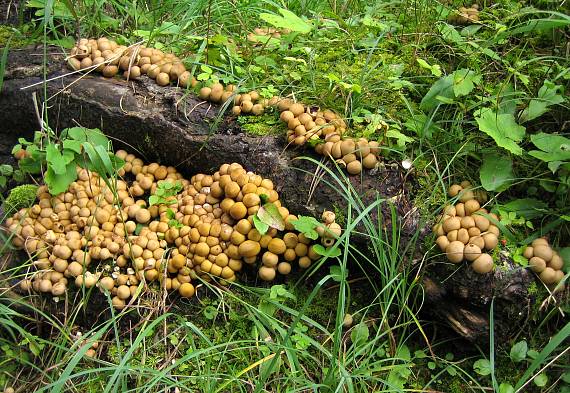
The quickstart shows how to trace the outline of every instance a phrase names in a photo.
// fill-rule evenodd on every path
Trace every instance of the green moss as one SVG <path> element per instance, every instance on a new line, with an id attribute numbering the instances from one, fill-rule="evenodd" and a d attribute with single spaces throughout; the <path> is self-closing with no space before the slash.
<path id="1" fill-rule="evenodd" d="M 32 184 L 27 184 L 18 186 L 11 190 L 9 195 L 4 203 L 4 209 L 6 214 L 11 214 L 23 208 L 28 208 L 32 206 L 36 199 L 36 194 L 38 187 Z"/>
<path id="2" fill-rule="evenodd" d="M 237 121 L 243 131 L 249 135 L 258 136 L 274 135 L 281 134 L 283 129 L 280 122 L 273 113 L 266 113 L 260 116 L 241 116 L 237 118 Z"/>
<path id="3" fill-rule="evenodd" d="M 10 26 L 4 25 L 0 25 L 0 48 L 5 47 L 9 39 L 10 41 L 10 47 L 22 47 L 26 46 L 29 42 L 21 33 Z"/>

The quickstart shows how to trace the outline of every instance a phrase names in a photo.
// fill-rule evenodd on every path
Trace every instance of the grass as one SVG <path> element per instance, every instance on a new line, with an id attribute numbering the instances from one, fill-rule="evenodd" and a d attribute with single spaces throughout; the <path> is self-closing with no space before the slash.
<path id="1" fill-rule="evenodd" d="M 535 331 L 519 331 L 517 340 L 526 337 L 538 355 L 515 363 L 509 357 L 510 343 L 494 343 L 480 353 L 457 350 L 458 344 L 435 335 L 441 327 L 422 319 L 423 294 L 420 282 L 426 263 L 414 264 L 420 249 L 428 249 L 432 239 L 422 239 L 419 231 L 403 243 L 394 207 L 380 195 L 370 203 L 363 201 L 343 173 L 304 157 L 327 175 L 319 186 L 339 191 L 348 208 L 335 207 L 345 230 L 334 246 L 342 251 L 342 257 L 324 257 L 307 272 L 270 287 L 248 282 L 224 288 L 202 282 L 197 297 L 189 302 L 173 297 L 165 298 L 156 288 L 142 293 L 136 309 L 116 314 L 102 295 L 83 291 L 57 304 L 37 296 L 17 300 L 8 295 L 21 273 L 18 269 L 5 270 L 0 280 L 0 387 L 16 386 L 18 390 L 110 392 L 120 391 L 149 392 L 161 391 L 246 392 L 482 391 L 510 392 L 503 384 L 510 383 L 514 391 L 568 391 L 568 326 L 556 308 L 540 315 Z M 89 0 L 81 2 L 55 1 L 37 2 L 35 20 L 10 31 L 0 58 L 0 89 L 8 53 L 15 38 L 69 47 L 78 35 L 108 35 L 125 44 L 143 40 L 179 54 L 196 75 L 207 65 L 214 71 L 208 80 L 219 79 L 249 88 L 286 95 L 340 112 L 347 120 L 354 135 L 381 140 L 388 160 L 412 160 L 419 185 L 415 203 L 422 213 L 420 227 L 427 225 L 448 201 L 445 189 L 454 181 L 468 180 L 479 184 L 479 168 L 487 155 L 496 151 L 513 160 L 515 183 L 509 190 L 493 195 L 495 205 L 518 197 L 543 199 L 550 208 L 536 225 L 548 230 L 560 245 L 568 244 L 570 230 L 563 217 L 568 214 L 568 168 L 555 173 L 527 153 L 534 148 L 529 136 L 542 130 L 566 135 L 568 99 L 526 125 L 527 137 L 520 143 L 526 152 L 520 157 L 509 154 L 479 130 L 473 114 L 483 107 L 504 108 L 518 117 L 547 79 L 568 89 L 568 57 L 565 48 L 569 17 L 556 8 L 555 2 L 533 2 L 534 10 L 515 0 L 482 5 L 480 25 L 450 30 L 445 17 L 461 3 L 399 0 L 377 3 L 300 0 L 279 2 L 252 0 L 237 3 L 220 0 L 142 2 Z M 261 13 L 277 14 L 280 6 L 306 18 L 314 27 L 309 34 L 293 34 L 277 47 L 259 46 L 245 40 L 245 33 L 264 24 Z M 481 75 L 481 81 L 466 95 L 425 109 L 420 103 L 428 90 L 441 78 L 417 60 L 439 67 L 444 77 L 459 69 L 469 69 Z M 239 117 L 240 128 L 252 136 L 279 135 L 282 131 L 274 113 L 258 117 Z M 538 234 L 538 230 L 513 227 L 515 244 Z M 472 368 L 479 356 L 489 360 L 489 375 L 480 375 Z M 382 211 L 388 211 L 391 219 L 386 229 L 372 217 L 382 217 Z M 541 373 L 549 375 L 549 384 L 541 389 L 534 378 Z M 100 343 L 94 360 L 84 356 L 94 341 Z M 428 263 L 439 258 L 428 251 L 420 260 Z M 353 326 L 342 326 L 347 313 L 353 315 Z M 495 330 L 492 305 L 490 333 Z M 102 315 L 92 315 L 95 305 Z M 377 128 L 381 120 L 387 127 Z"/>

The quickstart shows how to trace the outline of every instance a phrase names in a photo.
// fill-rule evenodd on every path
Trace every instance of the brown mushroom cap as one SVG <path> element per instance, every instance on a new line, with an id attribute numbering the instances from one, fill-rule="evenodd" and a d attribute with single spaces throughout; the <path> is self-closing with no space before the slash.
<path id="1" fill-rule="evenodd" d="M 493 260 L 491 256 L 488 254 L 484 253 L 479 256 L 479 257 L 475 259 L 471 265 L 472 269 L 476 272 L 480 274 L 485 274 L 491 272 L 493 269 Z"/>
<path id="2" fill-rule="evenodd" d="M 464 250 L 464 245 L 462 242 L 458 241 L 453 241 L 449 243 L 449 244 L 446 248 L 446 254 L 449 261 L 453 263 L 459 263 L 463 260 L 464 256 L 463 252 Z"/>

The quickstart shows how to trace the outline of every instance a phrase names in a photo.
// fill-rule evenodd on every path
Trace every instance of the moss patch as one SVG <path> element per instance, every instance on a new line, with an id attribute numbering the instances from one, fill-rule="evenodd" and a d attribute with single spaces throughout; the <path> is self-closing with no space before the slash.
<path id="1" fill-rule="evenodd" d="M 284 133 L 281 123 L 274 114 L 269 112 L 260 116 L 241 116 L 237 118 L 237 121 L 243 131 L 247 134 L 255 136 L 277 135 Z"/>

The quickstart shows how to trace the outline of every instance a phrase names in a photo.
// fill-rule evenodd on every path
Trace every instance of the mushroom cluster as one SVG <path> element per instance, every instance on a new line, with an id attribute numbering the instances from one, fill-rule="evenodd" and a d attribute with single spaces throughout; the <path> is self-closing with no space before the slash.
<path id="1" fill-rule="evenodd" d="M 181 87 L 196 86 L 197 82 L 186 69 L 181 60 L 172 53 L 165 53 L 160 50 L 139 45 L 128 47 L 118 44 L 114 41 L 104 37 L 97 39 L 80 39 L 72 50 L 67 60 L 69 68 L 73 70 L 88 70 L 93 69 L 107 77 L 115 77 L 120 71 L 127 80 L 138 79 L 143 73 L 155 80 L 158 85 L 165 86 L 175 81 Z"/>
<path id="2" fill-rule="evenodd" d="M 198 174 L 187 180 L 173 168 L 153 163 L 146 165 L 138 158 L 121 150 L 115 154 L 126 163 L 118 172 L 121 177 L 113 184 L 105 182 L 94 172 L 77 167 L 78 178 L 65 193 L 54 196 L 49 194 L 46 186 L 39 187 L 37 194 L 40 202 L 27 209 L 22 209 L 6 221 L 5 226 L 13 235 L 12 242 L 15 247 L 26 249 L 33 261 L 33 267 L 27 277 L 20 282 L 21 289 L 47 293 L 57 296 L 63 296 L 70 280 L 80 287 L 92 288 L 96 286 L 103 292 L 111 293 L 114 307 L 121 310 L 134 295 L 139 284 L 157 282 L 168 291 L 177 290 L 181 296 L 192 297 L 195 291 L 192 280 L 199 276 L 206 280 L 217 278 L 223 284 L 234 281 L 243 264 L 254 266 L 259 259 L 259 277 L 269 282 L 278 274 L 288 275 L 295 260 L 300 268 L 306 268 L 319 257 L 310 239 L 295 231 L 292 221 L 298 219 L 281 204 L 272 181 L 245 170 L 239 163 L 225 164 L 212 175 Z M 284 224 L 282 230 L 271 228 L 264 234 L 255 228 L 254 215 L 268 203 L 277 210 Z M 321 233 L 323 244 L 328 247 L 342 231 L 329 212 L 323 216 L 324 224 Z M 173 190 L 169 195 L 164 190 Z"/>
<path id="3" fill-rule="evenodd" d="M 380 151 L 378 141 L 369 141 L 365 138 L 354 139 L 346 136 L 347 125 L 342 118 L 332 111 L 304 105 L 287 98 L 281 98 L 274 96 L 269 99 L 261 97 L 257 90 L 239 94 L 235 85 L 224 85 L 218 82 L 206 86 L 202 86 L 198 94 L 201 99 L 217 103 L 224 103 L 230 100 L 233 104 L 232 111 L 235 116 L 245 114 L 262 115 L 268 106 L 276 106 L 280 112 L 280 119 L 288 125 L 287 137 L 288 143 L 301 146 L 309 142 L 314 145 L 316 153 L 332 158 L 352 175 L 360 174 L 363 169 L 372 169 L 377 165 Z M 107 77 L 113 77 L 121 71 L 126 79 L 135 79 L 144 74 L 153 79 L 161 86 L 165 86 L 176 80 L 180 87 L 196 87 L 198 83 L 189 73 L 180 59 L 173 54 L 140 45 L 125 47 L 103 37 L 98 39 L 81 39 L 72 50 L 68 60 L 69 67 L 74 70 L 88 70 L 93 68 Z M 269 29 L 267 34 L 278 34 Z"/>
<path id="4" fill-rule="evenodd" d="M 445 252 L 448 260 L 453 263 L 460 263 L 464 260 L 470 262 L 473 270 L 478 273 L 485 274 L 493 270 L 493 260 L 490 254 L 483 251 L 492 251 L 498 245 L 499 229 L 488 217 L 498 221 L 498 217 L 494 214 L 481 207 L 480 202 L 476 199 L 470 183 L 466 181 L 459 184 L 453 184 L 448 191 L 449 196 L 453 198 L 458 197 L 458 204 L 446 206 L 438 223 L 434 225 L 433 230 L 437 237 L 436 243 L 442 252 Z"/>
<path id="5" fill-rule="evenodd" d="M 547 285 L 556 285 L 566 276 L 562 270 L 564 263 L 562 258 L 556 251 L 552 249 L 547 239 L 543 238 L 538 238 L 531 243 L 531 245 L 526 247 L 522 255 L 529 260 L 529 266 L 539 277 L 542 282 Z"/>
<path id="6" fill-rule="evenodd" d="M 469 25 L 479 21 L 479 7 L 476 3 L 470 6 L 472 7 L 460 7 L 455 11 L 450 14 L 448 18 L 449 22 L 458 25 Z"/>
<path id="7" fill-rule="evenodd" d="M 270 27 L 260 27 L 253 29 L 255 30 L 247 35 L 247 40 L 255 44 L 265 44 L 268 38 L 280 38 L 282 34 L 287 34 L 291 32 L 291 30 L 287 29 L 278 30 L 274 28 Z M 266 37 L 265 41 L 262 39 Z"/>

